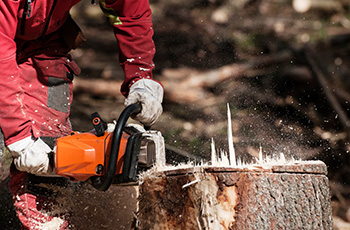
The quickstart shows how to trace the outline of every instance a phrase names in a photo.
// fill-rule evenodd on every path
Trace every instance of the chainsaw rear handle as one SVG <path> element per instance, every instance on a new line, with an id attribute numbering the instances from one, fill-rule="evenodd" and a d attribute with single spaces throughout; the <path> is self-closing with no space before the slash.
<path id="1" fill-rule="evenodd" d="M 105 176 L 99 177 L 92 181 L 92 185 L 98 190 L 102 191 L 106 191 L 110 186 L 114 178 L 117 166 L 117 162 L 119 153 L 120 144 L 124 128 L 128 119 L 133 115 L 140 113 L 142 109 L 141 103 L 135 103 L 137 104 L 132 104 L 126 107 L 122 112 L 119 117 L 116 125 L 114 131 L 112 139 L 110 157 L 109 155 L 108 165 L 106 171 Z"/>

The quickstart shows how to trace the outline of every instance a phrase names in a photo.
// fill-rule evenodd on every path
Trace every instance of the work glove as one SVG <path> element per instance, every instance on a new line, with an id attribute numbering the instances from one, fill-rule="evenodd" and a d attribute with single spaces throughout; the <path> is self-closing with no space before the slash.
<path id="1" fill-rule="evenodd" d="M 36 138 L 30 136 L 7 146 L 7 147 L 12 155 L 14 164 L 19 171 L 24 171 L 32 174 L 41 175 L 46 175 L 51 174 L 53 170 L 49 163 L 49 158 L 48 154 L 53 151 L 46 143 L 39 138 L 35 139 Z"/>
<path id="2" fill-rule="evenodd" d="M 130 88 L 128 96 L 125 100 L 124 105 L 126 106 L 140 102 L 141 102 L 142 108 L 141 112 L 132 118 L 137 120 L 146 126 L 150 126 L 154 124 L 158 119 L 162 113 L 163 109 L 162 108 L 162 104 L 164 90 L 160 83 L 150 79 L 142 79 L 134 83 Z"/>

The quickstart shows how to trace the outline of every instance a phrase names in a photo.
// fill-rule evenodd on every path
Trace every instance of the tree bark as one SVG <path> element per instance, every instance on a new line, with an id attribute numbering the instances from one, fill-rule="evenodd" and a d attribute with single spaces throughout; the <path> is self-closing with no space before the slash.
<path id="1" fill-rule="evenodd" d="M 137 222 L 137 229 L 238 229 L 242 230 L 249 229 L 263 230 L 268 229 L 333 229 L 329 190 L 325 164 L 319 161 L 314 162 L 305 162 L 288 165 L 277 165 L 273 166 L 237 168 L 213 167 L 200 167 L 171 170 L 144 175 L 140 186 L 139 207 Z"/>

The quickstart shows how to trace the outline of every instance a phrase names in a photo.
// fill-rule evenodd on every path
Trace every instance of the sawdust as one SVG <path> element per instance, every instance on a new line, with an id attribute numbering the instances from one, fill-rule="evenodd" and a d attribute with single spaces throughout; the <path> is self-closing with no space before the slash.
<path id="1" fill-rule="evenodd" d="M 115 186 L 113 185 L 105 192 L 98 191 L 88 184 L 81 184 L 77 190 L 73 197 L 74 203 L 72 210 L 72 214 L 71 223 L 75 229 L 115 229 L 117 230 L 130 229 L 136 210 L 137 186 Z"/>
<path id="2" fill-rule="evenodd" d="M 111 186 L 108 191 L 104 192 L 98 191 L 89 184 L 80 182 L 71 182 L 66 186 L 59 186 L 48 184 L 39 184 L 40 186 L 51 190 L 55 196 L 55 206 L 44 214 L 46 215 L 53 216 L 59 216 L 42 226 L 42 229 L 52 230 L 59 229 L 59 226 L 66 221 L 70 223 L 69 229 L 85 230 L 88 229 L 115 229 L 117 230 L 130 229 L 136 210 L 137 186 Z"/>
<path id="3" fill-rule="evenodd" d="M 61 225 L 65 222 L 63 219 L 56 217 L 54 218 L 50 221 L 41 225 L 40 228 L 40 229 L 45 230 L 57 230 L 61 229 Z"/>
<path id="4" fill-rule="evenodd" d="M 280 152 L 279 154 L 269 155 L 263 156 L 263 150 L 260 145 L 259 151 L 258 158 L 252 159 L 255 161 L 249 162 L 243 162 L 241 158 L 236 158 L 234 144 L 233 146 L 232 129 L 231 116 L 229 104 L 227 104 L 227 123 L 228 135 L 227 137 L 228 141 L 229 151 L 227 152 L 221 149 L 218 151 L 216 150 L 215 143 L 213 137 L 211 140 L 211 162 L 203 162 L 197 163 L 190 161 L 186 163 L 181 163 L 177 165 L 170 165 L 160 164 L 145 172 L 140 175 L 140 182 L 142 184 L 143 178 L 158 175 L 158 172 L 174 170 L 179 169 L 184 169 L 193 168 L 193 172 L 201 172 L 203 168 L 214 167 L 230 167 L 242 169 L 246 169 L 263 168 L 267 169 L 277 165 L 292 165 L 297 164 L 303 160 L 297 160 L 292 157 L 288 158 L 285 157 L 284 153 Z M 185 187 L 194 184 L 198 182 L 198 178 L 190 183 L 182 186 Z"/>

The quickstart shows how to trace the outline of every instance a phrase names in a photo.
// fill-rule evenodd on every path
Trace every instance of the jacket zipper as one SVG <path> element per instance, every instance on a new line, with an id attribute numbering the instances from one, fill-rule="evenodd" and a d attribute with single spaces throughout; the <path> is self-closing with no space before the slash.
<path id="1" fill-rule="evenodd" d="M 27 16 L 29 18 L 31 15 L 32 7 L 31 9 L 32 1 L 33 0 L 26 0 L 25 3 L 23 10 L 22 18 L 21 22 L 21 26 L 20 31 L 21 31 L 21 35 L 24 35 L 25 31 L 25 24 Z"/>
<path id="2" fill-rule="evenodd" d="M 54 1 L 48 16 L 44 29 L 40 37 L 44 35 L 45 35 L 45 34 L 47 31 L 50 21 L 52 15 L 55 7 L 57 3 L 57 0 L 54 0 Z"/>

